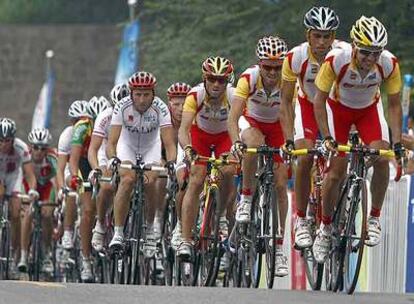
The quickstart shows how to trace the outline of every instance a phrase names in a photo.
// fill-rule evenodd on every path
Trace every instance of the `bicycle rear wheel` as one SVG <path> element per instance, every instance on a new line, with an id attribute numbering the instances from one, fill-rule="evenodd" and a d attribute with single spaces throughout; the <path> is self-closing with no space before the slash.
<path id="1" fill-rule="evenodd" d="M 42 260 L 41 259 L 42 254 L 41 251 L 41 241 L 42 243 L 41 235 L 40 231 L 36 231 L 36 227 L 32 237 L 31 244 L 31 250 L 30 254 L 31 258 L 29 262 L 29 279 L 32 281 L 39 281 L 40 277 L 41 267 Z"/>
<path id="2" fill-rule="evenodd" d="M 347 220 L 345 228 L 344 241 L 345 251 L 343 259 L 344 269 L 343 278 L 345 290 L 348 294 L 352 294 L 354 292 L 358 279 L 364 251 L 364 243 L 366 238 L 367 212 L 367 190 L 365 180 L 359 180 L 357 186 L 353 188 L 354 192 L 349 206 L 347 206 Z"/>
<path id="3" fill-rule="evenodd" d="M 249 225 L 249 236 L 251 243 L 249 246 L 249 259 L 251 274 L 251 281 L 252 287 L 257 288 L 259 287 L 261 277 L 262 259 L 262 254 L 265 253 L 265 247 L 264 240 L 258 238 L 260 233 L 261 225 L 261 219 L 262 215 L 260 214 L 259 195 L 256 193 L 255 198 L 252 202 L 251 215 L 251 221 Z"/>

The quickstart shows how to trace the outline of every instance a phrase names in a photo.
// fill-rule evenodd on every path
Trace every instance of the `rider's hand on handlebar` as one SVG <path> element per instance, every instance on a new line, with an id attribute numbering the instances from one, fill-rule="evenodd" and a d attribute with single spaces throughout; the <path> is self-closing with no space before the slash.
<path id="1" fill-rule="evenodd" d="M 118 157 L 114 156 L 112 157 L 108 160 L 107 168 L 108 170 L 112 170 L 113 171 L 115 167 L 117 167 L 121 162 L 121 161 Z"/>
<path id="2" fill-rule="evenodd" d="M 405 157 L 406 157 L 406 150 L 402 143 L 400 142 L 398 142 L 393 145 L 393 148 L 395 155 L 396 160 L 398 161 Z"/>
<path id="3" fill-rule="evenodd" d="M 164 167 L 168 170 L 168 174 L 170 177 L 175 175 L 175 162 L 171 160 L 166 162 Z"/>
<path id="4" fill-rule="evenodd" d="M 28 192 L 28 194 L 31 198 L 31 199 L 35 200 L 39 199 L 40 195 L 38 191 L 34 189 L 30 189 Z"/>
<path id="5" fill-rule="evenodd" d="M 328 155 L 329 154 L 333 152 L 334 153 L 338 152 L 337 151 L 336 148 L 337 150 L 338 145 L 334 138 L 330 136 L 326 136 L 322 142 L 322 147 L 324 154 Z"/>
<path id="6" fill-rule="evenodd" d="M 96 180 L 101 176 L 102 176 L 102 170 L 100 168 L 96 168 L 96 169 L 91 170 L 89 174 L 88 179 L 91 184 L 95 184 Z"/>
<path id="7" fill-rule="evenodd" d="M 79 176 L 75 175 L 74 174 L 71 178 L 70 183 L 70 187 L 71 189 L 76 191 L 82 182 L 82 180 Z"/>
<path id="8" fill-rule="evenodd" d="M 187 145 L 184 147 L 184 151 L 187 159 L 191 162 L 195 161 L 197 158 L 197 153 L 193 148 L 191 145 Z"/>
<path id="9" fill-rule="evenodd" d="M 243 154 L 244 152 L 247 148 L 246 144 L 245 144 L 239 140 L 236 140 L 231 147 L 231 150 L 230 150 L 232 154 L 236 159 L 240 161 L 243 157 Z"/>

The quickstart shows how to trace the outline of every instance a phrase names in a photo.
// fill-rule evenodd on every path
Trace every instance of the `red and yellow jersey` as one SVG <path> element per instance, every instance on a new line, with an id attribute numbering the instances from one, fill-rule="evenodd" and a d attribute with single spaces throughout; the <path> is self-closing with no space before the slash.
<path id="1" fill-rule="evenodd" d="M 280 102 L 280 84 L 276 85 L 269 96 L 264 89 L 260 73 L 260 69 L 258 65 L 254 65 L 242 73 L 238 81 L 234 96 L 236 96 L 246 100 L 246 106 L 244 110 L 244 116 L 250 117 L 260 122 L 271 123 L 278 121 Z"/>
<path id="2" fill-rule="evenodd" d="M 316 59 L 311 53 L 309 43 L 305 42 L 289 51 L 283 63 L 282 72 L 282 79 L 286 81 L 297 82 L 299 87 L 298 94 L 299 97 L 307 99 L 309 102 L 313 102 L 316 92 L 315 79 L 318 72 L 319 72 L 320 66 Z M 337 40 L 333 40 L 332 49 L 339 48 L 347 48 L 352 49 L 351 45 L 345 42 Z"/>
<path id="3" fill-rule="evenodd" d="M 202 130 L 211 134 L 217 134 L 227 131 L 227 120 L 233 94 L 234 88 L 229 85 L 222 97 L 222 102 L 220 106 L 216 108 L 211 106 L 211 105 L 203 83 L 200 84 L 192 88 L 185 100 L 183 108 L 183 112 L 191 112 L 196 114 L 193 124 L 197 125 Z"/>
<path id="4" fill-rule="evenodd" d="M 329 92 L 329 98 L 345 106 L 356 109 L 365 108 L 376 102 L 380 99 L 380 86 L 384 81 L 386 92 L 391 95 L 399 93 L 401 89 L 401 78 L 399 66 L 397 59 L 393 54 L 386 50 L 382 52 L 377 62 L 364 78 L 361 78 L 356 65 L 352 49 L 335 49 L 328 53 L 315 81 L 317 88 L 324 92 Z"/>

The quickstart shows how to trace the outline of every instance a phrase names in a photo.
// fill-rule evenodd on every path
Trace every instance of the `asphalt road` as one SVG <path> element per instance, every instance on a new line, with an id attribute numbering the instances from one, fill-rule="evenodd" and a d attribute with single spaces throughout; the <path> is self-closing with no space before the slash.
<path id="1" fill-rule="evenodd" d="M 146 286 L 107 285 L 91 284 L 70 284 L 35 282 L 11 281 L 0 281 L 0 303 L 22 304 L 27 303 L 56 304 L 78 303 L 82 304 L 89 303 L 110 304 L 135 303 L 144 304 L 148 303 L 153 304 L 163 303 L 174 304 L 233 303 L 237 304 L 288 303 L 304 303 L 308 304 L 315 303 L 321 304 L 364 303 L 389 303 L 393 304 L 408 303 L 414 303 L 414 294 L 394 294 L 362 293 L 351 295 L 322 292 L 282 290 L 218 288 L 176 287 Z"/>

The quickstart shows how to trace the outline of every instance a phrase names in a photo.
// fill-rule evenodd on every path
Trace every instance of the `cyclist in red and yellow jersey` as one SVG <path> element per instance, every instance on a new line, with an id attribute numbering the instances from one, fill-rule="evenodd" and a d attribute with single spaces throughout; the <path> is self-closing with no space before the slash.
<path id="1" fill-rule="evenodd" d="M 389 130 L 384 115 L 379 87 L 383 83 L 388 96 L 388 103 L 389 123 L 392 133 L 393 148 L 397 158 L 404 156 L 404 148 L 401 142 L 401 123 L 402 112 L 400 100 L 401 80 L 400 70 L 397 59 L 392 53 L 384 49 L 387 43 L 387 33 L 383 24 L 374 17 L 369 18 L 362 16 L 353 26 L 350 34 L 353 42 L 352 49 L 333 49 L 327 56 L 316 78 L 317 89 L 314 106 L 315 116 L 320 130 L 324 138 L 323 146 L 326 150 L 335 151 L 337 144 L 346 144 L 351 126 L 355 126 L 363 142 L 373 148 L 380 149 L 388 149 L 390 145 Z M 325 260 L 329 252 L 331 243 L 331 224 L 334 205 L 336 201 L 340 183 L 346 173 L 347 159 L 342 156 L 332 158 L 331 166 L 323 185 L 323 199 L 322 222 L 313 246 L 314 255 L 316 260 L 321 263 Z M 371 183 L 372 201 L 372 206 L 368 220 L 367 233 L 369 238 L 364 242 L 369 246 L 376 246 L 380 241 L 381 237 L 380 214 L 389 179 L 389 167 L 388 160 L 384 157 L 378 157 L 373 165 L 374 171 Z"/>

